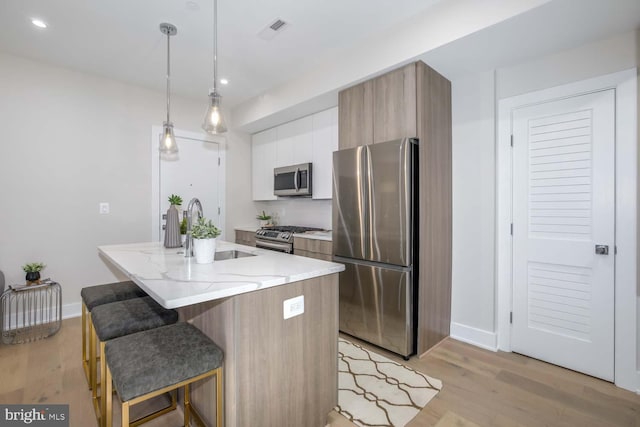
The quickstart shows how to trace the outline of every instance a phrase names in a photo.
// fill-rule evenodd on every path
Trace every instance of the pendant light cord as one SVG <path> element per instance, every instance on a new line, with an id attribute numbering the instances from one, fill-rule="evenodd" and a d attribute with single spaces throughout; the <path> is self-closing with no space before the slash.
<path id="1" fill-rule="evenodd" d="M 167 91 L 167 124 L 171 123 L 170 122 L 170 66 L 170 33 L 171 32 L 167 31 L 167 72 L 166 77 L 167 83 L 166 81 Z"/>
<path id="2" fill-rule="evenodd" d="M 214 52 L 213 50 L 214 67 L 213 78 L 214 76 L 213 89 L 214 93 L 217 93 L 217 0 L 214 0 L 214 20 L 213 33 Z"/>

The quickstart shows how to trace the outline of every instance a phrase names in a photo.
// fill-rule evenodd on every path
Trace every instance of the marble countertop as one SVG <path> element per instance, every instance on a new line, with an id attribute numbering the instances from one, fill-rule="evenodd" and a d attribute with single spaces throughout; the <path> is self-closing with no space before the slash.
<path id="1" fill-rule="evenodd" d="M 344 265 L 311 258 L 281 253 L 218 240 L 216 251 L 237 250 L 254 254 L 254 256 L 225 260 L 218 260 L 211 264 L 197 264 L 194 258 L 184 258 L 184 248 L 166 249 L 161 242 L 154 242 L 98 246 L 99 253 L 121 270 L 159 303 L 166 308 L 174 308 L 228 297 L 266 288 L 344 271 Z"/>
<path id="2" fill-rule="evenodd" d="M 332 241 L 332 232 L 330 231 L 312 231 L 310 232 L 302 233 L 298 233 L 294 234 L 294 237 L 297 237 L 311 239 L 328 241 Z"/>

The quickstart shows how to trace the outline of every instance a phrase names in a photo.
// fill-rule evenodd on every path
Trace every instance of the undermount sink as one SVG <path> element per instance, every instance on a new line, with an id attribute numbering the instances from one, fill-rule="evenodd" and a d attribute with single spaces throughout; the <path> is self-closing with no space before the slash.
<path id="1" fill-rule="evenodd" d="M 248 257 L 254 256 L 256 255 L 246 252 L 244 252 L 236 250 L 229 250 L 225 251 L 215 252 L 215 261 L 219 261 L 232 259 Z"/>

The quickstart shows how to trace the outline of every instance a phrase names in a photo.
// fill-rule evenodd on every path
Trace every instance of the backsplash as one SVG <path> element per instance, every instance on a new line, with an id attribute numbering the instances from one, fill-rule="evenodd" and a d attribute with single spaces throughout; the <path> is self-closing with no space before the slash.
<path id="1" fill-rule="evenodd" d="M 276 224 L 283 225 L 289 225 L 315 227 L 331 230 L 331 224 L 332 220 L 331 216 L 332 200 L 314 200 L 306 198 L 299 198 L 285 199 L 281 199 L 274 201 L 254 202 L 256 209 L 256 214 L 263 210 L 268 214 L 272 215 Z"/>

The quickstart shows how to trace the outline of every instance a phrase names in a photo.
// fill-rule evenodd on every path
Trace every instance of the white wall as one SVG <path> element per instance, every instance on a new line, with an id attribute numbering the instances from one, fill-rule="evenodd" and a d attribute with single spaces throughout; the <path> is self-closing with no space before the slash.
<path id="1" fill-rule="evenodd" d="M 269 201 L 255 202 L 255 208 L 257 213 L 263 210 L 267 213 L 272 215 L 277 224 L 284 225 L 304 226 L 320 228 L 330 230 L 332 221 L 331 214 L 331 200 L 316 200 L 305 198 L 298 198 L 284 199 Z M 256 223 L 255 219 L 247 224 L 252 225 Z"/>
<path id="2" fill-rule="evenodd" d="M 0 147 L 0 270 L 4 271 L 8 284 L 24 282 L 24 274 L 20 268 L 25 262 L 42 261 L 48 265 L 43 274 L 60 282 L 63 290 L 63 313 L 79 313 L 80 289 L 85 286 L 120 280 L 124 278 L 97 255 L 97 245 L 145 241 L 150 239 L 151 162 L 150 155 L 150 132 L 152 125 L 161 125 L 165 112 L 165 95 L 123 83 L 0 53 L 0 103 L 4 140 Z M 231 237 L 234 223 L 254 216 L 246 213 L 250 199 L 249 135 L 229 132 L 227 146 L 227 231 Z M 172 121 L 181 129 L 200 132 L 200 122 L 206 106 L 206 88 L 201 102 L 172 97 Z M 110 202 L 111 214 L 98 215 L 98 202 Z"/>
<path id="3" fill-rule="evenodd" d="M 493 333 L 494 329 L 495 295 L 494 256 L 495 184 L 494 73 L 490 71 L 452 82 L 452 120 L 453 124 L 452 171 L 453 196 L 452 321 L 460 327 L 467 326 Z"/>

